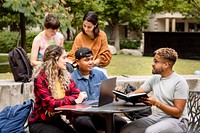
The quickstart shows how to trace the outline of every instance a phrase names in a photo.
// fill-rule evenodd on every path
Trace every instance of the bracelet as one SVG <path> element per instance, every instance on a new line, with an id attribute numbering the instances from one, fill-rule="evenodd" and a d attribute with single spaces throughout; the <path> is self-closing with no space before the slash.
<path id="1" fill-rule="evenodd" d="M 159 101 L 156 101 L 155 104 L 155 106 L 159 108 L 161 104 Z"/>

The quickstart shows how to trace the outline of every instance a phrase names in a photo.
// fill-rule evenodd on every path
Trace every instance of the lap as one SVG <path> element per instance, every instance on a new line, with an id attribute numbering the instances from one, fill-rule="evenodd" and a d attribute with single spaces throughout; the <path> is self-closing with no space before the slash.
<path id="1" fill-rule="evenodd" d="M 185 124 L 184 123 L 179 121 L 179 119 L 173 118 L 162 117 L 158 116 L 150 115 L 149 117 L 145 117 L 134 121 L 126 125 L 122 128 L 121 133 L 130 132 L 143 132 L 147 133 L 154 132 L 178 132 L 176 131 L 183 132 L 184 132 L 186 128 Z M 174 130 L 175 128 L 175 131 Z"/>

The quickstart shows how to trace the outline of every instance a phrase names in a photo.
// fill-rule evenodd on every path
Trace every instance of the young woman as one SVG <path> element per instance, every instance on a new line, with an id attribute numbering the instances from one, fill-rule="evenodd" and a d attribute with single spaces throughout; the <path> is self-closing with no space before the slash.
<path id="1" fill-rule="evenodd" d="M 56 45 L 50 45 L 46 50 L 44 54 L 42 65 L 36 69 L 35 70 L 33 75 L 34 77 L 34 89 L 35 101 L 34 108 L 31 114 L 29 121 L 30 125 L 28 130 L 32 133 L 52 133 L 64 133 L 68 132 L 72 133 L 75 132 L 73 128 L 64 122 L 61 118 L 61 114 L 64 114 L 60 111 L 54 111 L 54 108 L 64 105 L 69 104 L 74 104 L 81 103 L 87 96 L 86 94 L 82 93 L 79 92 L 81 91 L 77 88 L 75 83 L 71 78 L 69 74 L 66 70 L 66 53 L 63 47 Z"/>
<path id="2" fill-rule="evenodd" d="M 56 17 L 49 13 L 45 15 L 44 22 L 44 30 L 37 35 L 34 39 L 32 46 L 31 53 L 31 59 L 30 59 L 32 67 L 42 63 L 42 61 L 45 49 L 49 46 L 52 45 L 58 45 L 63 47 L 64 39 L 63 35 L 61 33 L 57 32 L 60 26 L 60 22 L 59 21 Z"/>
<path id="3" fill-rule="evenodd" d="M 110 63 L 112 56 L 108 46 L 107 38 L 105 32 L 99 29 L 98 24 L 98 17 L 96 13 L 92 11 L 89 11 L 84 15 L 83 20 L 82 32 L 79 33 L 76 37 L 72 48 L 68 55 L 68 58 L 73 62 L 75 62 L 75 52 L 78 48 L 82 47 L 86 47 L 92 50 L 94 58 L 94 64 L 95 66 L 99 66 L 101 68 L 106 67 Z"/>

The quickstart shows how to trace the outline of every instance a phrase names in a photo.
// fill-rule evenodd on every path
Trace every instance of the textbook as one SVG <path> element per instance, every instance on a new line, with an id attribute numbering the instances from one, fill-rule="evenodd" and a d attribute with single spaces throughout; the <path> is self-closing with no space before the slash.
<path id="1" fill-rule="evenodd" d="M 142 97 L 147 97 L 149 96 L 145 93 L 139 93 L 135 94 L 127 95 L 125 93 L 115 90 L 111 91 L 119 98 L 126 101 L 134 103 L 140 103 L 141 102 L 140 99 Z"/>

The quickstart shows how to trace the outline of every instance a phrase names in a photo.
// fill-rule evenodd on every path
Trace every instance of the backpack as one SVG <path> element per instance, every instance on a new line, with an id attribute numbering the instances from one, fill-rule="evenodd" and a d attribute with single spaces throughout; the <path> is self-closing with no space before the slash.
<path id="1" fill-rule="evenodd" d="M 14 77 L 14 80 L 17 82 L 25 82 L 23 83 L 29 82 L 31 81 L 32 71 L 32 67 L 31 65 L 28 57 L 27 54 L 23 48 L 19 47 L 15 47 L 11 52 L 9 52 L 8 58 L 11 70 Z"/>
<path id="2" fill-rule="evenodd" d="M 143 117 L 146 117 L 152 114 L 152 112 L 151 108 L 149 108 L 142 110 L 138 111 L 134 111 L 126 113 L 123 114 L 132 121 L 137 120 L 135 119 L 139 119 Z M 137 89 L 133 86 L 129 84 L 128 84 L 125 89 L 124 93 L 127 94 L 136 90 Z"/>
<path id="3" fill-rule="evenodd" d="M 0 133 L 22 133 L 24 130 L 24 126 L 26 122 L 33 107 L 33 105 L 34 101 L 31 99 L 27 101 L 26 100 L 23 104 L 19 104 L 12 106 L 6 106 L 0 113 Z M 27 125 L 26 127 L 28 127 Z"/>

